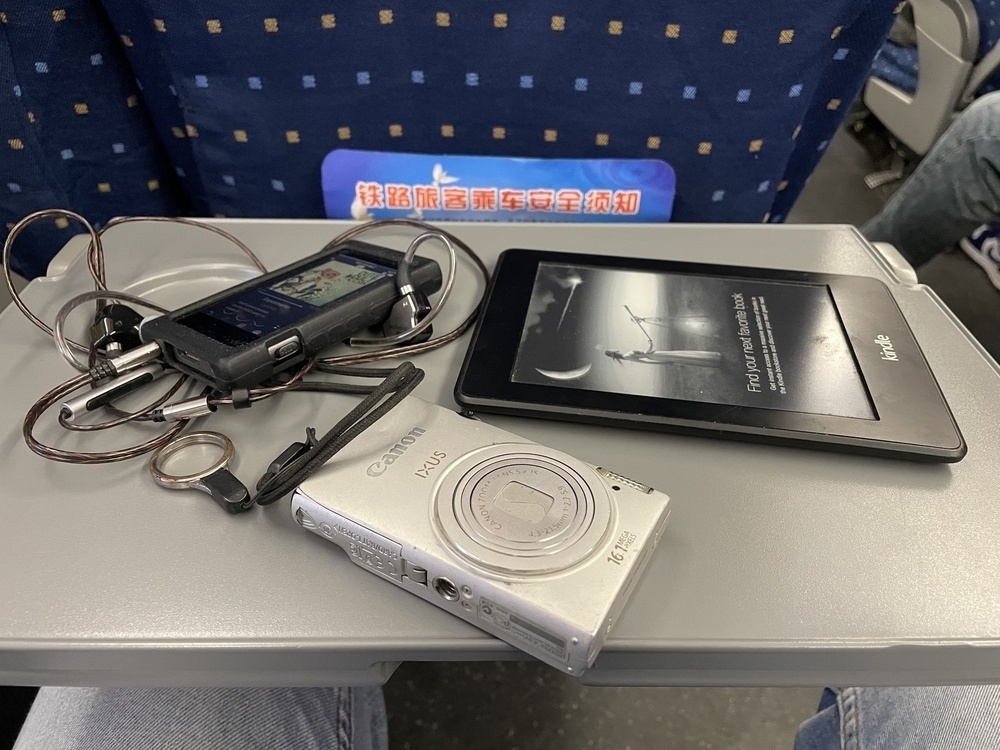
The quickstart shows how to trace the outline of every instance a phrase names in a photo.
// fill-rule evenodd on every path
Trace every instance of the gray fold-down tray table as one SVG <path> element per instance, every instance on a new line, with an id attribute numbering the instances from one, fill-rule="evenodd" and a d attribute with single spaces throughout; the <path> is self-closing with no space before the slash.
<path id="1" fill-rule="evenodd" d="M 627 685 L 933 684 L 1000 681 L 1000 379 L 997 366 L 891 248 L 873 248 L 850 226 L 665 226 L 453 224 L 451 228 L 491 262 L 506 247 L 532 247 L 875 276 L 889 285 L 931 364 L 969 445 L 968 457 L 956 465 L 936 465 L 529 419 L 484 417 L 492 423 L 653 485 L 673 497 L 668 530 L 586 682 Z M 73 374 L 44 335 L 9 305 L 0 318 L 2 409 L 0 459 L 0 684 L 197 686 L 289 686 L 382 683 L 403 660 L 486 660 L 527 658 L 513 648 L 354 566 L 335 546 L 295 526 L 283 503 L 242 516 L 227 516 L 203 493 L 168 491 L 152 484 L 143 460 L 96 466 L 59 465 L 29 453 L 21 437 L 22 415 L 42 392 Z M 106 236 L 109 284 L 175 306 L 252 275 L 239 252 L 214 235 L 178 225 L 151 224 L 122 226 Z M 269 461 L 312 424 L 323 431 L 354 402 L 350 397 L 295 394 L 269 400 L 246 411 L 219 411 L 206 425 L 232 436 L 238 452 L 235 473 L 250 487 Z M 252 246 L 270 268 L 314 251 L 348 225 L 321 221 L 217 220 Z M 90 287 L 78 237 L 55 260 L 48 277 L 30 283 L 23 298 L 48 321 L 67 298 Z M 448 406 L 469 336 L 415 361 L 428 373 L 416 394 Z M 479 288 L 468 263 L 462 262 L 458 286 L 438 330 L 464 316 Z M 124 436 L 103 434 L 84 442 L 60 429 L 50 415 L 38 435 L 63 447 L 106 447 Z M 400 235 L 385 235 L 384 244 L 406 246 Z"/>

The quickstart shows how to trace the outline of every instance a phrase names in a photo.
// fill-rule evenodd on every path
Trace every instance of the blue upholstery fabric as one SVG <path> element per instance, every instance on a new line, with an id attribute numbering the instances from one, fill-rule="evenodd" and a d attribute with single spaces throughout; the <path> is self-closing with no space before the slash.
<path id="1" fill-rule="evenodd" d="M 844 112 L 857 97 L 867 78 L 871 65 L 871 50 L 877 50 L 888 33 L 894 19 L 875 3 L 869 3 L 850 24 L 843 27 L 834 41 L 837 47 L 817 86 L 814 96 L 815 103 L 806 114 L 796 141 L 796 148 L 785 168 L 785 177 L 789 187 L 776 196 L 770 218 L 771 223 L 783 221 L 809 176 L 815 168 L 843 119 Z M 897 13 L 903 6 L 900 2 L 895 8 Z"/>
<path id="2" fill-rule="evenodd" d="M 1000 39 L 1000 5 L 997 0 L 973 0 L 979 18 L 980 36 L 980 44 L 979 53 L 981 57 L 993 48 Z M 1000 89 L 1000 70 L 981 86 L 978 93 L 981 94 Z"/>
<path id="3" fill-rule="evenodd" d="M 758 222 L 783 216 L 845 113 L 889 27 L 898 0 L 833 0 L 800 8 L 776 0 L 752 4 L 737 0 L 718 0 L 710 4 L 663 0 L 602 1 L 568 6 L 553 0 L 502 3 L 449 0 L 438 2 L 271 0 L 265 3 L 195 0 L 103 0 L 193 213 L 205 215 L 297 217 L 321 216 L 320 163 L 332 148 L 547 157 L 655 157 L 670 162 L 678 175 L 675 221 Z"/>
<path id="4" fill-rule="evenodd" d="M 101 223 L 115 215 L 134 213 L 170 214 L 180 209 L 181 196 L 159 140 L 152 136 L 151 122 L 141 101 L 119 43 L 101 7 L 86 0 L 57 0 L 51 3 L 18 0 L 0 5 L 0 197 L 0 237 L 5 237 L 13 222 L 32 211 L 52 207 L 72 208 Z M 13 260 L 15 271 L 30 277 L 43 273 L 48 260 L 78 228 L 61 219 L 36 225 L 19 240 Z"/>
<path id="5" fill-rule="evenodd" d="M 908 47 L 897 44 L 888 39 L 883 45 L 873 62 L 872 75 L 883 80 L 912 95 L 916 92 L 918 80 L 918 52 L 916 47 Z"/>

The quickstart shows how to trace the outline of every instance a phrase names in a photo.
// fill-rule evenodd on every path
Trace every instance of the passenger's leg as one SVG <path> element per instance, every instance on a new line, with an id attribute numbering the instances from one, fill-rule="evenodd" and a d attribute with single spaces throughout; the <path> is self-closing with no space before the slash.
<path id="1" fill-rule="evenodd" d="M 794 750 L 975 750 L 1000 747 L 1000 686 L 925 687 L 921 688 L 851 688 L 825 691 L 816 715 L 803 723 L 796 738 Z"/>
<path id="2" fill-rule="evenodd" d="M 386 710 L 380 688 L 361 688 L 255 689 L 133 689 L 41 688 L 14 748 L 19 750 L 279 750 L 287 748 L 310 750 L 387 750 Z"/>
<path id="3" fill-rule="evenodd" d="M 892 243 L 913 265 L 920 265 L 966 236 L 978 227 L 1000 215 L 1000 91 L 982 96 L 965 110 L 937 142 L 915 171 L 890 200 L 880 213 L 861 229 L 868 240 Z"/>

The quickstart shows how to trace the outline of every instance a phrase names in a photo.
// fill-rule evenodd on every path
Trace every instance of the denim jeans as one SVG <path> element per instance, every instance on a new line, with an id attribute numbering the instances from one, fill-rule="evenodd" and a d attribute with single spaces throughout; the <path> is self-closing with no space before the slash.
<path id="1" fill-rule="evenodd" d="M 861 231 L 868 240 L 887 242 L 895 246 L 912 265 L 918 266 L 956 243 L 979 226 L 1000 217 L 1000 92 L 994 92 L 981 97 L 961 113 L 877 216 L 868 222 Z"/>
<path id="2" fill-rule="evenodd" d="M 15 746 L 15 750 L 278 750 L 289 747 L 298 750 L 387 750 L 387 722 L 382 691 L 379 687 L 357 688 L 252 689 L 133 689 L 41 688 Z"/>
<path id="3" fill-rule="evenodd" d="M 911 688 L 853 688 L 825 690 L 817 714 L 800 726 L 793 750 L 992 750 L 1000 747 L 1000 685 Z"/>
<path id="4" fill-rule="evenodd" d="M 193 689 L 189 690 L 42 688 L 14 750 L 283 750 L 288 749 L 383 750 L 387 748 L 386 713 L 380 688 L 328 689 Z M 825 691 L 816 715 L 801 725 L 793 750 L 983 750 L 1000 748 L 1000 687 L 996 686 L 928 688 L 851 688 Z"/>

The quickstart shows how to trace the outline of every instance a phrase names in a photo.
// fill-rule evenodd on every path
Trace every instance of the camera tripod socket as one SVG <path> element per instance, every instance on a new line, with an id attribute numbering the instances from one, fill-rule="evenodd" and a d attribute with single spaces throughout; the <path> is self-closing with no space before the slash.
<path id="1" fill-rule="evenodd" d="M 432 580 L 432 585 L 435 591 L 443 598 L 448 601 L 453 602 L 459 600 L 459 591 L 457 587 L 450 579 L 439 577 Z"/>

